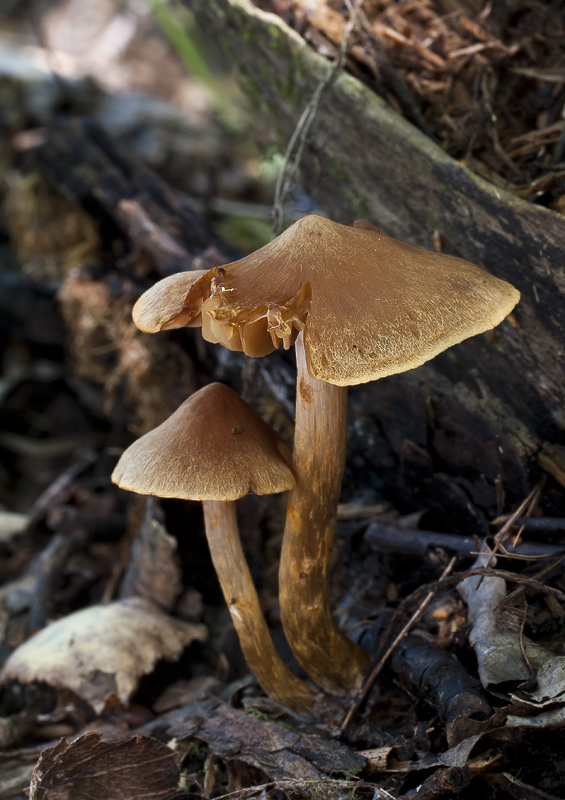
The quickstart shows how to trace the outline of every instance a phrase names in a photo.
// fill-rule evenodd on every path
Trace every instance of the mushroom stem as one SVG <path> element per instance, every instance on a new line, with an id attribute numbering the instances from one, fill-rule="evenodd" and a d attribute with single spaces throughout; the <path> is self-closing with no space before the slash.
<path id="1" fill-rule="evenodd" d="M 284 663 L 275 648 L 261 608 L 257 594 L 242 547 L 237 524 L 235 501 L 204 500 L 203 506 L 207 539 L 213 563 L 241 645 L 244 656 L 250 669 L 267 695 L 299 715 L 303 715 L 312 710 L 321 694 L 313 687 L 296 677 Z"/>
<path id="2" fill-rule="evenodd" d="M 289 491 L 286 523 L 282 548 L 279 583 L 282 622 L 286 637 L 298 661 L 314 681 L 327 691 L 340 694 L 354 695 L 360 687 L 369 662 L 368 654 L 343 634 L 332 615 L 329 586 L 330 557 L 335 532 L 337 507 L 345 461 L 347 422 L 347 389 L 311 378 L 307 368 L 302 333 L 296 340 L 297 379 L 296 420 L 293 459 L 293 470 L 297 484 Z"/>

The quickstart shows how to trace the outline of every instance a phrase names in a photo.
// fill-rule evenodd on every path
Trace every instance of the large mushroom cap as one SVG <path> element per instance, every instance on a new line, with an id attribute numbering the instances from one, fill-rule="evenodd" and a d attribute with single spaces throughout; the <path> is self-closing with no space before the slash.
<path id="1" fill-rule="evenodd" d="M 342 386 L 365 382 L 417 367 L 447 348 L 471 336 L 489 330 L 501 322 L 519 300 L 519 292 L 509 284 L 462 259 L 417 248 L 386 236 L 364 220 L 349 226 L 314 215 L 304 217 L 263 248 L 238 261 L 213 269 L 196 280 L 186 277 L 175 287 L 162 281 L 148 291 L 154 316 L 166 287 L 170 309 L 173 305 L 169 297 L 178 291 L 176 303 L 182 312 L 169 314 L 163 327 L 179 327 L 201 312 L 204 338 L 255 357 L 274 351 L 281 339 L 288 348 L 302 329 L 309 371 L 312 377 Z M 151 315 L 137 315 L 136 323 L 144 330 L 157 330 Z"/>
<path id="2" fill-rule="evenodd" d="M 290 466 L 291 456 L 289 447 L 268 424 L 264 422 L 246 402 L 225 385 L 213 383 L 193 394 L 162 424 L 139 439 L 123 453 L 112 475 L 112 480 L 122 488 L 142 494 L 198 500 L 234 500 L 252 491 L 258 494 L 269 494 L 290 490 L 295 482 Z"/>

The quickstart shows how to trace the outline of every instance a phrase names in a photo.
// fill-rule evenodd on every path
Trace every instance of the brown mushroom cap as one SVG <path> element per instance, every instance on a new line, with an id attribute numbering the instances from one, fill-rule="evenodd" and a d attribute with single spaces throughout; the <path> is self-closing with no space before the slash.
<path id="1" fill-rule="evenodd" d="M 171 328 L 200 324 L 200 312 L 203 296 L 209 296 L 211 278 L 206 270 L 195 270 L 171 275 L 158 282 L 159 292 L 150 290 L 144 293 L 135 304 L 132 315 L 134 322 L 139 329 L 148 333 L 154 333 Z M 189 295 L 191 300 L 186 299 Z"/>
<path id="2" fill-rule="evenodd" d="M 240 260 L 211 270 L 191 285 L 177 286 L 180 296 L 176 304 L 183 310 L 177 317 L 170 315 L 162 327 L 179 327 L 187 323 L 186 308 L 195 308 L 195 316 L 201 311 L 204 338 L 255 357 L 274 351 L 282 339 L 285 348 L 293 344 L 299 331 L 303 330 L 308 369 L 313 378 L 342 386 L 361 383 L 417 367 L 449 347 L 469 337 L 493 328 L 510 312 L 521 296 L 514 287 L 460 258 L 423 250 L 386 236 L 365 220 L 347 226 L 313 214 L 302 218 L 269 244 Z M 164 280 L 148 291 L 154 309 L 159 308 Z M 158 329 L 136 314 L 143 330 Z"/>
<path id="3" fill-rule="evenodd" d="M 112 475 L 112 480 L 122 488 L 142 494 L 198 500 L 234 500 L 252 491 L 258 494 L 269 494 L 290 490 L 296 482 L 289 466 L 291 462 L 291 450 L 272 428 L 260 418 L 246 402 L 225 385 L 213 383 L 193 394 L 162 424 L 136 441 L 122 455 Z"/>

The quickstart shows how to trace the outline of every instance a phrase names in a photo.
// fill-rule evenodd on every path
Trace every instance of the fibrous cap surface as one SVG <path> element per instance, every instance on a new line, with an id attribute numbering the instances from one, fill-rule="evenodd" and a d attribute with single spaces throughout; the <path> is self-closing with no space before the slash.
<path id="1" fill-rule="evenodd" d="M 295 482 L 290 466 L 291 457 L 289 448 L 274 430 L 269 427 L 243 399 L 225 385 L 213 383 L 193 394 L 162 424 L 136 441 L 122 455 L 112 475 L 112 480 L 122 488 L 142 494 L 198 500 L 235 500 L 251 491 L 257 494 L 277 493 L 291 489 Z"/>
<path id="2" fill-rule="evenodd" d="M 499 325 L 519 300 L 519 292 L 511 285 L 463 259 L 417 248 L 387 236 L 363 220 L 350 227 L 313 214 L 299 220 L 269 244 L 240 260 L 211 270 L 193 279 L 189 273 L 163 280 L 146 293 L 155 308 L 161 294 L 172 308 L 171 293 L 176 294 L 177 318 L 170 314 L 163 327 L 180 327 L 201 313 L 204 338 L 255 357 L 273 351 L 282 340 L 284 347 L 291 346 L 302 329 L 309 372 L 314 378 L 342 386 L 361 383 L 417 367 L 454 344 Z M 147 322 L 143 330 L 156 329 Z"/>

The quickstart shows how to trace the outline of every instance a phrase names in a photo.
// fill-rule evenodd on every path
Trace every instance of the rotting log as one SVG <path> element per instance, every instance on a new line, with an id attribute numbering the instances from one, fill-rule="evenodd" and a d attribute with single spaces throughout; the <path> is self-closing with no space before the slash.
<path id="1" fill-rule="evenodd" d="M 542 442 L 562 440 L 565 428 L 565 262 L 565 218 L 554 212 L 525 202 L 485 181 L 461 165 L 394 111 L 368 87 L 344 72 L 322 96 L 301 163 L 301 179 L 308 192 L 336 220 L 348 222 L 364 216 L 393 236 L 431 249 L 439 237 L 444 251 L 466 258 L 518 286 L 523 298 L 512 317 L 491 334 L 473 338 L 417 370 L 356 389 L 351 393 L 353 412 L 365 422 L 358 441 L 370 441 L 370 452 L 359 453 L 350 470 L 373 471 L 375 486 L 416 508 L 423 503 L 445 515 L 446 526 L 454 514 L 464 527 L 484 530 L 496 507 L 495 481 L 509 504 L 526 491 L 537 468 L 535 456 Z M 204 37 L 218 44 L 241 76 L 241 82 L 284 149 L 315 86 L 327 78 L 332 65 L 277 16 L 257 9 L 249 0 L 186 0 Z M 553 511 L 563 512 L 563 500 L 555 494 Z"/>
<path id="2" fill-rule="evenodd" d="M 489 718 L 492 714 L 492 709 L 483 696 L 480 681 L 466 671 L 455 655 L 436 643 L 416 634 L 409 634 L 402 639 L 393 656 L 392 666 L 402 685 L 435 711 L 445 725 L 462 716 L 482 720 Z"/>
<path id="3" fill-rule="evenodd" d="M 117 145 L 111 135 L 95 122 L 75 119 L 69 124 L 51 121 L 40 144 L 27 152 L 27 160 L 50 184 L 65 196 L 73 198 L 100 222 L 115 225 L 138 250 L 147 254 L 161 276 L 191 268 L 194 257 L 199 256 L 209 248 L 224 245 L 211 232 L 209 224 L 190 207 L 179 192 L 175 191 Z M 226 247 L 223 255 L 218 251 L 215 258 L 227 258 L 236 256 L 234 249 Z"/>

